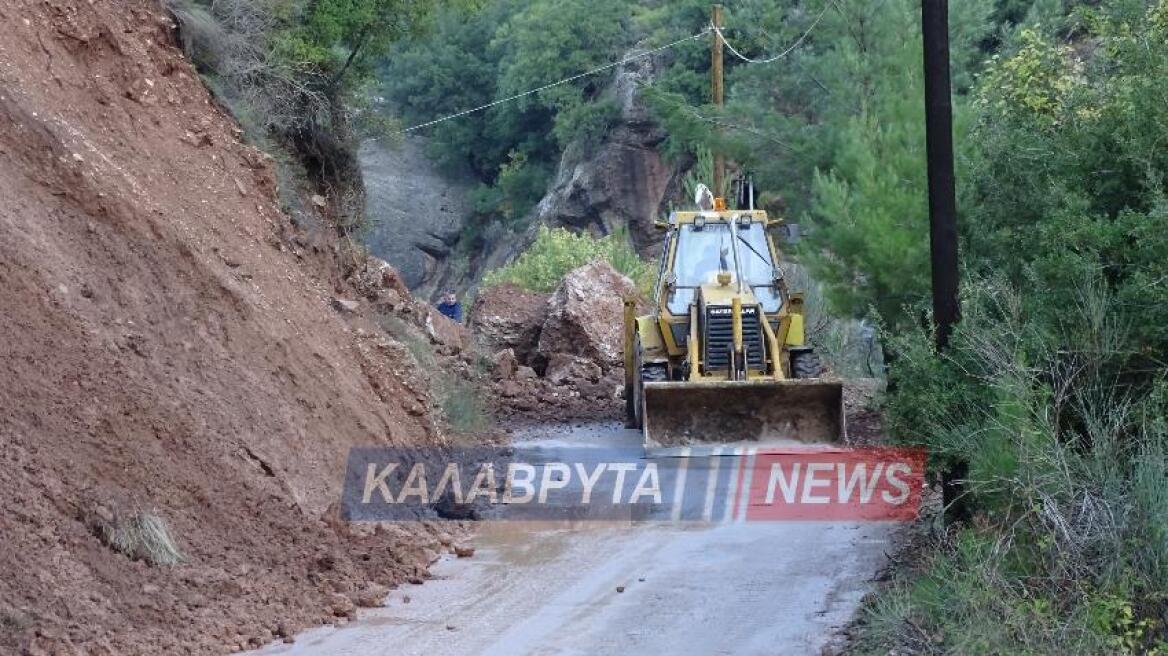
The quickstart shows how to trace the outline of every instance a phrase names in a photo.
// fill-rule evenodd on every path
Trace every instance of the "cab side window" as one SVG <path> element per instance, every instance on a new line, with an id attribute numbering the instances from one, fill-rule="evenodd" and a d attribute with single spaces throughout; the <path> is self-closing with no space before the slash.
<path id="1" fill-rule="evenodd" d="M 669 251 L 673 240 L 674 230 L 669 230 L 663 243 L 663 247 L 655 289 L 654 301 L 659 302 L 665 292 L 664 288 L 665 280 L 665 275 L 669 258 Z"/>

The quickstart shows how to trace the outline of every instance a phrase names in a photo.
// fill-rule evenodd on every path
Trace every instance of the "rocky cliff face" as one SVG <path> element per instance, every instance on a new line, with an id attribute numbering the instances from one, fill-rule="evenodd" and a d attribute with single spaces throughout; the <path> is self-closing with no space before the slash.
<path id="1" fill-rule="evenodd" d="M 684 167 L 665 162 L 657 149 L 666 136 L 653 120 L 639 93 L 640 86 L 651 82 L 656 76 L 659 64 L 650 57 L 625 64 L 620 68 L 609 91 L 621 107 L 621 120 L 602 145 L 593 152 L 587 154 L 577 147 L 570 147 L 564 154 L 555 180 L 535 210 L 535 222 L 586 230 L 601 236 L 626 228 L 636 250 L 644 256 L 655 256 L 662 237 L 653 227 L 653 222 L 667 210 L 669 201 L 679 199 Z"/>
<path id="2" fill-rule="evenodd" d="M 414 137 L 397 146 L 368 142 L 359 152 L 367 189 L 368 211 L 373 224 L 368 240 L 373 253 L 396 266 L 415 295 L 432 296 L 443 288 L 472 288 L 483 272 L 504 264 L 532 240 L 539 224 L 568 227 L 601 236 L 625 229 L 638 252 L 647 257 L 656 257 L 662 238 L 652 223 L 682 196 L 681 180 L 687 163 L 667 163 L 657 149 L 665 137 L 641 99 L 639 89 L 656 78 L 658 63 L 648 57 L 620 67 L 608 91 L 621 108 L 621 120 L 601 145 L 588 152 L 577 146 L 568 148 L 562 157 L 555 179 L 527 222 L 533 227 L 520 237 L 506 233 L 466 261 L 460 261 L 452 252 L 470 208 L 466 197 L 471 188 L 439 173 L 423 154 L 424 139 Z"/>
<path id="3" fill-rule="evenodd" d="M 439 173 L 425 155 L 423 138 L 412 137 L 395 144 L 369 140 L 360 147 L 359 156 L 366 188 L 367 211 L 371 224 L 365 241 L 375 255 L 391 263 L 400 273 L 409 288 L 421 297 L 432 296 L 445 282 L 456 282 L 461 271 L 455 271 L 452 253 L 470 209 L 467 198 L 471 188 Z"/>

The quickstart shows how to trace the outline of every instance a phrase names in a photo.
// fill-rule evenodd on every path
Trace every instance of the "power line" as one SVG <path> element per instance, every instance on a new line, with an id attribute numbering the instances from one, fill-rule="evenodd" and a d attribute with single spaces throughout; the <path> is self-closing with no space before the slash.
<path id="1" fill-rule="evenodd" d="M 397 134 L 404 134 L 484 110 L 578 80 L 669 49 L 686 42 L 698 39 L 710 33 L 713 27 L 708 27 L 700 32 L 664 45 L 566 78 L 498 100 L 436 119 L 401 130 Z"/>
<path id="2" fill-rule="evenodd" d="M 798 48 L 816 27 L 832 5 L 828 2 L 807 30 L 787 49 L 775 56 L 765 59 L 753 59 L 742 54 L 726 39 L 721 29 L 712 25 L 697 33 L 644 52 L 633 55 L 575 75 L 475 107 L 419 124 L 401 130 L 396 134 L 405 134 L 491 108 L 587 77 L 672 48 L 684 43 L 701 38 L 713 31 L 730 52 L 743 61 L 752 64 L 764 64 L 771 63 L 785 57 Z"/>
<path id="3" fill-rule="evenodd" d="M 745 62 L 753 64 L 767 64 L 781 59 L 797 49 L 816 27 L 832 5 L 830 3 L 826 3 L 823 9 L 818 15 L 807 30 L 788 48 L 775 56 L 765 59 L 755 59 L 747 57 L 734 48 L 725 37 L 721 29 L 711 26 L 711 28 L 717 35 L 723 44 L 736 56 Z"/>

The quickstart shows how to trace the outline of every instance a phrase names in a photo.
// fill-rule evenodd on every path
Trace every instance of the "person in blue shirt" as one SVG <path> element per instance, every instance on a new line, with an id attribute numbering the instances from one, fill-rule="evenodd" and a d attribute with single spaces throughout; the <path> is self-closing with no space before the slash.
<path id="1" fill-rule="evenodd" d="M 454 292 L 450 291 L 443 295 L 442 299 L 437 305 L 438 311 L 445 316 L 458 323 L 462 323 L 462 308 Z"/>

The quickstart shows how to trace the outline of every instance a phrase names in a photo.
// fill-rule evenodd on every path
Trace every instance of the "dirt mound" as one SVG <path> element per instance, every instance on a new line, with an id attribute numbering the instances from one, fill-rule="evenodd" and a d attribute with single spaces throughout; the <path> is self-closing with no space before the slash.
<path id="1" fill-rule="evenodd" d="M 395 316 L 412 324 L 423 332 L 440 355 L 451 356 L 469 356 L 472 344 L 469 330 L 463 325 L 455 322 L 443 315 L 431 304 L 414 298 L 406 288 L 399 272 L 390 264 L 373 256 L 367 256 L 363 265 L 356 268 L 351 277 L 358 292 L 362 294 L 378 316 Z"/>
<path id="2" fill-rule="evenodd" d="M 359 527 L 356 534 L 334 519 L 347 451 L 353 445 L 436 443 L 444 439 L 431 417 L 426 382 L 410 369 L 404 349 L 365 318 L 369 303 L 341 304 L 360 295 L 345 279 L 345 255 L 332 243 L 313 242 L 290 228 L 273 197 L 276 182 L 268 157 L 239 142 L 239 129 L 221 113 L 174 44 L 173 26 L 153 1 L 13 0 L 0 11 L 0 235 L 0 340 L 5 346 L 0 365 L 0 528 L 0 652 L 127 654 L 220 653 L 235 646 L 255 645 L 314 623 L 343 620 L 352 607 L 336 597 L 368 601 L 370 586 L 419 577 L 444 540 L 437 530 Z M 97 518 L 120 515 L 163 520 L 182 558 L 174 567 L 150 566 L 105 546 Z"/>

